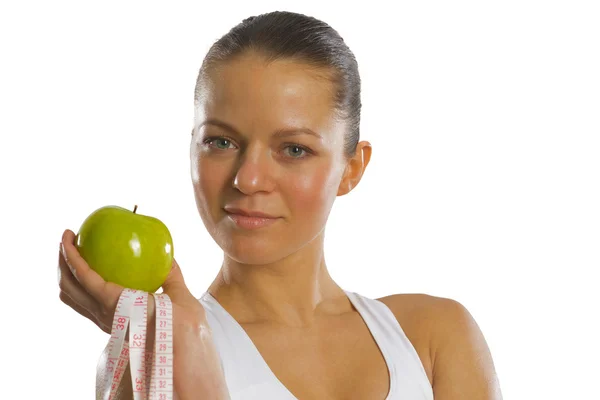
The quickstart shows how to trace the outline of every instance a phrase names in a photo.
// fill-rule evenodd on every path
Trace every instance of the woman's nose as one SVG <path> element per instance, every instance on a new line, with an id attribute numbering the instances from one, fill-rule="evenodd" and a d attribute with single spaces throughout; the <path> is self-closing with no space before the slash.
<path id="1" fill-rule="evenodd" d="M 272 157 L 269 150 L 256 148 L 252 149 L 248 148 L 245 153 L 241 156 L 232 186 L 245 194 L 250 195 L 259 192 L 268 192 L 272 191 L 274 187 L 273 172 L 274 167 Z"/>

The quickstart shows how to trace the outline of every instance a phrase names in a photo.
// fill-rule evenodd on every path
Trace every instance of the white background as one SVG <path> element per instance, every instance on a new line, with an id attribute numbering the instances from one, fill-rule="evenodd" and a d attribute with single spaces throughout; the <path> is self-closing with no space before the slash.
<path id="1" fill-rule="evenodd" d="M 87 215 L 104 205 L 118 205 L 160 218 L 172 232 L 176 257 L 192 292 L 199 297 L 218 271 L 222 254 L 206 232 L 195 206 L 189 170 L 189 142 L 193 119 L 193 91 L 198 70 L 209 46 L 245 17 L 275 10 L 297 11 L 322 19 L 339 31 L 357 57 L 363 82 L 362 138 L 373 144 L 373 158 L 361 183 L 353 193 L 336 201 L 328 226 L 326 255 L 331 274 L 343 288 L 374 298 L 396 293 L 423 293 L 456 299 L 471 311 L 490 345 L 505 399 L 572 399 L 597 397 L 599 346 L 597 271 L 600 264 L 600 15 L 596 1 L 472 1 L 402 2 L 392 7 L 385 2 L 277 1 L 232 2 L 66 1 L 4 1 L 0 7 L 0 106 L 1 226 L 4 274 L 2 319 L 3 351 L 2 398 L 92 399 L 94 391 L 96 362 L 109 336 L 58 300 L 57 277 L 58 246 L 64 228 L 76 231 Z"/>

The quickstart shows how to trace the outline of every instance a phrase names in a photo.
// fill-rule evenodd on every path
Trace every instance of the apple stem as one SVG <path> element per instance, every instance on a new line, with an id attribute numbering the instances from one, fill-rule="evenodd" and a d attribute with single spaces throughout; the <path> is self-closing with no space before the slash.
<path id="1" fill-rule="evenodd" d="M 134 213 L 136 213 L 137 207 L 139 206 L 135 205 L 133 212 Z"/>

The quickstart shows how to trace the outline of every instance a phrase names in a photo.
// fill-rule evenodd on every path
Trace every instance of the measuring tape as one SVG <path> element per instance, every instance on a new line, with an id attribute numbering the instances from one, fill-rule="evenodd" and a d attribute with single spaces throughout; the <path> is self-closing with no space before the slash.
<path id="1" fill-rule="evenodd" d="M 149 293 L 132 289 L 124 289 L 118 301 L 113 320 L 111 335 L 108 346 L 108 356 L 106 366 L 98 366 L 106 369 L 106 374 L 100 374 L 96 376 L 104 376 L 104 382 L 97 382 L 102 400 L 114 400 L 123 375 L 130 361 L 131 378 L 133 389 L 134 400 L 173 400 L 173 343 L 172 320 L 172 304 L 168 294 L 150 294 L 155 297 L 156 325 L 154 343 L 154 351 L 146 352 L 146 345 L 147 308 Z M 125 336 L 129 325 L 129 344 L 125 340 Z"/>

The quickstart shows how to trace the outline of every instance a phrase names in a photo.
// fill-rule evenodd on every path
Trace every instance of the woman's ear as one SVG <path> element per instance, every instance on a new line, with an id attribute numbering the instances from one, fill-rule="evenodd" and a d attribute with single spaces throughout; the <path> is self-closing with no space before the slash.
<path id="1" fill-rule="evenodd" d="M 357 144 L 357 147 L 355 153 L 349 160 L 338 188 L 337 196 L 342 196 L 348 193 L 358 185 L 371 158 L 372 148 L 371 144 L 367 141 L 362 141 Z"/>

